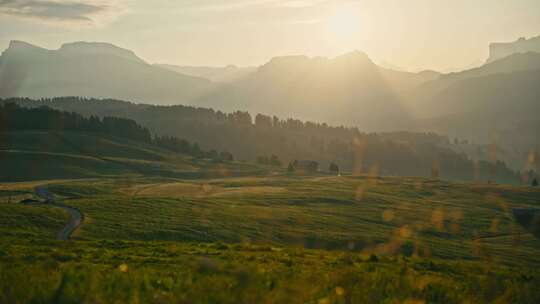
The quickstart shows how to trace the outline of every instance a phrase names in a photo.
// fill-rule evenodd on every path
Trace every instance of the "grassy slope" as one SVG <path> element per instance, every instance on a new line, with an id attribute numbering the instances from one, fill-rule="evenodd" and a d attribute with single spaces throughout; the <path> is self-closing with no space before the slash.
<path id="1" fill-rule="evenodd" d="M 3 243 L 0 247 L 0 303 L 245 303 L 476 303 L 538 303 L 540 296 L 537 287 L 540 282 L 540 274 L 532 269 L 508 268 L 490 264 L 387 257 L 372 258 L 368 256 L 334 251 L 324 251 L 251 245 L 199 244 L 160 242 L 140 242 L 108 241 L 55 243 L 14 241 L 9 244 Z"/>
<path id="2" fill-rule="evenodd" d="M 14 204 L 1 203 L 2 219 L 0 222 L 0 232 L 4 238 L 14 237 L 32 239 L 54 239 L 57 233 L 64 225 L 68 219 L 68 215 L 59 209 L 42 206 L 33 206 L 31 207 Z"/>
<path id="3" fill-rule="evenodd" d="M 80 240 L 106 239 L 125 240 L 144 240 L 248 242 L 262 244 L 285 245 L 329 249 L 341 249 L 389 254 L 400 253 L 427 257 L 488 260 L 508 264 L 540 265 L 540 242 L 515 222 L 511 215 L 511 207 L 540 207 L 540 191 L 532 188 L 443 182 L 414 178 L 320 177 L 297 177 L 277 176 L 262 178 L 239 178 L 190 181 L 158 178 L 101 179 L 90 181 L 52 182 L 47 187 L 59 196 L 72 197 L 65 202 L 82 210 L 88 220 L 75 235 Z"/>
<path id="4" fill-rule="evenodd" d="M 222 176 L 240 174 L 246 171 L 252 173 L 259 170 L 251 166 L 239 164 L 218 164 L 205 160 L 196 160 L 190 157 L 174 153 L 147 144 L 123 139 L 106 137 L 90 133 L 32 131 L 18 131 L 14 132 L 0 132 L 0 181 L 21 181 L 66 178 L 81 178 L 115 176 L 128 174 L 149 176 L 154 175 L 189 178 L 195 178 L 207 176 Z"/>
<path id="5" fill-rule="evenodd" d="M 29 302 L 40 298 L 44 302 L 87 302 L 232 303 L 423 303 L 537 303 L 540 299 L 540 273 L 535 270 L 540 264 L 540 241 L 516 224 L 510 215 L 510 208 L 539 206 L 540 190 L 531 188 L 490 185 L 452 183 L 413 178 L 324 177 L 274 176 L 262 178 L 237 178 L 189 181 L 176 179 L 127 177 L 120 179 L 103 179 L 40 182 L 60 197 L 71 198 L 64 203 L 80 208 L 86 216 L 84 224 L 74 235 L 75 242 L 61 243 L 43 238 L 48 234 L 53 235 L 65 214 L 43 214 L 49 211 L 0 203 L 0 222 L 4 231 L 13 231 L 0 237 L 0 302 Z M 38 184 L 32 183 L 0 184 L 1 197 L 25 194 Z M 35 225 L 43 229 L 43 237 L 34 237 L 27 231 L 36 231 Z M 33 220 L 29 212 L 39 214 L 40 220 Z M 327 251 L 303 248 L 344 249 Z M 374 252 L 378 259 L 369 259 Z M 28 282 L 13 285 L 8 282 Z M 403 254 L 411 258 L 395 257 Z"/>

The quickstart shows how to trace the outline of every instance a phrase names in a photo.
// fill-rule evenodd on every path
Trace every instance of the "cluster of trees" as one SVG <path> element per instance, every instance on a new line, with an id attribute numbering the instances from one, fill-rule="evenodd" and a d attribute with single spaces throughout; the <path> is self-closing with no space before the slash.
<path id="1" fill-rule="evenodd" d="M 149 130 L 130 119 L 107 116 L 101 118 L 95 115 L 85 117 L 80 114 L 56 110 L 50 108 L 46 106 L 42 106 L 34 108 L 26 108 L 12 102 L 0 102 L 0 131 L 29 130 L 69 131 L 98 133 L 103 135 L 117 137 L 152 144 L 168 150 L 200 158 L 208 158 L 216 160 L 233 161 L 233 155 L 228 152 L 223 152 L 219 153 L 215 150 L 205 151 L 198 146 L 197 142 L 192 144 L 186 140 L 177 138 L 172 136 L 153 136 Z"/>
<path id="2" fill-rule="evenodd" d="M 339 166 L 336 164 L 332 162 L 331 164 L 330 162 L 329 168 L 329 172 L 336 174 L 339 174 L 340 170 L 339 172 Z"/>
<path id="3" fill-rule="evenodd" d="M 281 119 L 277 117 L 259 114 L 253 117 L 247 112 L 226 113 L 209 109 L 178 105 L 172 106 L 159 106 L 129 103 L 124 101 L 111 100 L 86 99 L 75 97 L 36 100 L 16 99 L 11 100 L 28 107 L 38 107 L 44 105 L 63 110 L 76 112 L 88 116 L 116 116 L 135 120 L 155 134 L 186 139 L 191 142 L 197 142 L 202 150 L 230 151 L 237 159 L 266 162 L 265 158 L 257 159 L 262 155 L 270 155 L 267 159 L 270 165 L 272 154 L 283 164 L 287 164 L 297 159 L 318 161 L 322 168 L 328 168 L 332 162 L 343 172 L 363 173 L 376 172 L 382 175 L 439 177 L 444 179 L 516 182 L 520 180 L 518 173 L 511 170 L 502 162 L 474 161 L 468 158 L 465 153 L 458 153 L 450 149 L 450 141 L 448 137 L 430 133 L 397 132 L 387 133 L 364 133 L 355 128 L 340 126 L 330 126 L 324 123 L 306 122 L 296 119 Z M 433 168 L 433 163 L 437 163 L 437 169 Z"/>
<path id="4" fill-rule="evenodd" d="M 150 131 L 146 128 L 139 125 L 134 121 L 129 119 L 108 116 L 101 118 L 93 115 L 87 118 L 77 113 L 54 110 L 45 106 L 30 109 L 22 107 L 15 103 L 0 103 L 0 130 L 63 130 L 93 132 L 106 134 L 138 141 L 150 142 L 152 138 Z"/>
<path id="5" fill-rule="evenodd" d="M 261 156 L 258 156 L 256 161 L 257 161 L 258 164 L 266 165 L 275 166 L 279 167 L 282 166 L 282 163 L 278 156 L 274 155 L 272 155 L 269 157 L 265 155 Z"/>
<path id="6" fill-rule="evenodd" d="M 187 140 L 181 139 L 171 136 L 155 136 L 152 142 L 156 145 L 178 153 L 190 155 L 200 158 L 206 158 L 214 160 L 229 161 L 233 161 L 234 159 L 233 155 L 228 152 L 218 152 L 215 150 L 203 151 L 197 143 L 190 144 Z"/>

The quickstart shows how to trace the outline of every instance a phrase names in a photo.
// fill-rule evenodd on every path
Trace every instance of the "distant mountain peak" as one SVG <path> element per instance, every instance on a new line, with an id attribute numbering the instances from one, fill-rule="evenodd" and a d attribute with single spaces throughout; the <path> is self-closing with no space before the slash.
<path id="1" fill-rule="evenodd" d="M 303 55 L 295 55 L 274 57 L 267 63 L 262 66 L 260 70 L 266 70 L 280 68 L 297 68 L 306 67 L 312 64 L 335 64 L 333 63 L 341 64 L 343 63 L 354 66 L 361 65 L 371 65 L 375 66 L 375 63 L 371 60 L 367 54 L 361 51 L 353 51 L 333 58 L 321 57 L 310 57 Z"/>
<path id="2" fill-rule="evenodd" d="M 17 40 L 11 40 L 8 47 L 5 51 L 6 52 L 18 52 L 25 51 L 42 50 L 46 50 L 42 48 L 37 46 L 23 41 Z"/>
<path id="3" fill-rule="evenodd" d="M 85 56 L 86 55 L 103 55 L 114 56 L 133 61 L 146 64 L 146 62 L 137 56 L 133 51 L 119 47 L 109 43 L 95 42 L 75 42 L 63 44 L 58 50 L 50 50 L 19 40 L 12 40 L 3 54 L 28 54 L 29 52 L 33 54 L 37 52 L 57 52 L 60 54 L 65 54 L 70 55 L 72 54 Z"/>
<path id="4" fill-rule="evenodd" d="M 7 49 L 6 49 L 0 54 L 0 58 L 5 57 L 17 56 L 22 54 L 26 56 L 27 55 L 32 55 L 40 53 L 45 51 L 46 52 L 47 50 L 43 48 L 37 46 L 23 41 L 17 40 L 11 40 Z"/>
<path id="5" fill-rule="evenodd" d="M 336 57 L 330 61 L 339 64 L 341 64 L 352 67 L 369 67 L 373 68 L 377 66 L 369 57 L 366 53 L 361 51 L 356 50 Z"/>
<path id="6" fill-rule="evenodd" d="M 8 48 L 40 48 L 36 46 L 26 42 L 19 40 L 11 40 Z"/>
<path id="7" fill-rule="evenodd" d="M 357 50 L 353 50 L 355 51 L 352 51 L 336 57 L 335 59 L 349 59 L 356 60 L 371 61 L 371 60 L 367 54 L 365 52 Z"/>
<path id="8" fill-rule="evenodd" d="M 18 41 L 13 41 L 10 46 L 1 56 L 0 77 L 0 97 L 22 96 L 40 98 L 56 96 L 79 96 L 105 98 L 125 99 L 137 102 L 151 100 L 156 103 L 167 104 L 173 104 L 181 100 L 185 102 L 194 100 L 209 89 L 210 84 L 209 80 L 184 75 L 153 66 L 146 63 L 132 52 L 108 43 L 82 42 L 77 42 L 65 44 L 58 49 L 50 50 L 37 47 L 30 44 Z"/>
<path id="9" fill-rule="evenodd" d="M 308 66 L 312 59 L 306 56 L 302 55 L 292 55 L 288 56 L 283 56 L 273 57 L 270 61 L 263 65 L 259 67 L 258 71 L 263 73 L 270 72 L 284 72 L 290 69 L 300 69 Z"/>
<path id="10" fill-rule="evenodd" d="M 78 41 L 76 42 L 66 43 L 62 44 L 61 49 L 60 47 L 61 50 L 72 49 L 89 49 L 93 50 L 98 49 L 105 49 L 119 51 L 134 53 L 132 51 L 125 49 L 119 47 L 113 44 L 104 42 L 94 42 Z"/>
<path id="11" fill-rule="evenodd" d="M 489 45 L 490 55 L 487 61 L 489 63 L 508 56 L 517 53 L 536 52 L 540 52 L 540 36 L 536 36 L 528 39 L 521 37 L 514 42 L 502 43 L 492 43 Z"/>
<path id="12" fill-rule="evenodd" d="M 301 62 L 305 62 L 310 60 L 310 57 L 303 55 L 288 55 L 286 56 L 278 56 L 271 58 L 269 62 L 266 65 L 290 63 Z"/>
<path id="13" fill-rule="evenodd" d="M 71 52 L 75 52 L 79 54 L 98 54 L 111 55 L 118 56 L 125 59 L 129 59 L 143 63 L 145 63 L 142 59 L 137 56 L 133 51 L 119 47 L 115 45 L 109 43 L 99 42 L 90 42 L 78 41 L 80 42 L 75 42 L 63 44 L 59 50 L 59 51 L 67 53 Z"/>

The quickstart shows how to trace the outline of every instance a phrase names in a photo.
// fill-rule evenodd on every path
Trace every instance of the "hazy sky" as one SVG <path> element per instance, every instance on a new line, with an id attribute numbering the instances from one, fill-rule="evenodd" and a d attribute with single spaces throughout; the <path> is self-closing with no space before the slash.
<path id="1" fill-rule="evenodd" d="M 0 48 L 5 50 L 10 40 L 18 39 L 56 50 L 64 42 L 81 41 L 105 41 L 130 49 L 149 62 L 189 65 L 261 65 L 274 56 L 300 54 L 315 56 L 333 56 L 356 49 L 365 51 L 375 61 L 388 63 L 410 70 L 431 69 L 446 70 L 483 62 L 488 54 L 488 43 L 496 41 L 512 41 L 522 36 L 528 37 L 540 35 L 540 0 L 107 0 L 43 0 L 0 0 Z"/>

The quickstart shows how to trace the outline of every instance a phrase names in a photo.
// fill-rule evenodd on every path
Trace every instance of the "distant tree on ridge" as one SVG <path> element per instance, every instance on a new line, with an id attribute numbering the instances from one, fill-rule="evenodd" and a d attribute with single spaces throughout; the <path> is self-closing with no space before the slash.
<path id="1" fill-rule="evenodd" d="M 332 162 L 333 163 L 330 163 L 329 167 L 329 171 L 332 173 L 339 174 L 339 166 L 336 164 Z"/>

